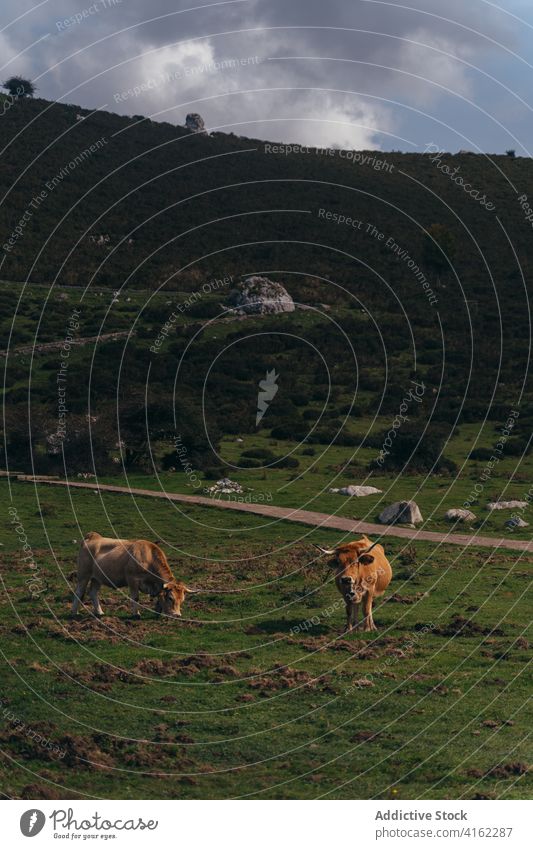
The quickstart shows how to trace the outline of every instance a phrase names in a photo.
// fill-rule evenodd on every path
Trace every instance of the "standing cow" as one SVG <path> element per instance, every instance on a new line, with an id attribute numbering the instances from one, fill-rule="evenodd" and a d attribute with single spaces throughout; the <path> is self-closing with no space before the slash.
<path id="1" fill-rule="evenodd" d="M 346 608 L 346 631 L 357 629 L 368 631 L 377 630 L 373 619 L 372 610 L 374 598 L 382 596 L 392 579 L 392 570 L 389 562 L 385 556 L 383 547 L 378 543 L 372 543 L 366 536 L 358 541 L 344 544 L 332 549 L 326 549 L 316 546 L 322 554 L 333 555 L 330 564 L 335 571 L 335 579 L 337 587 L 345 602 Z M 358 625 L 358 607 L 362 601 L 363 622 Z"/>
<path id="2" fill-rule="evenodd" d="M 192 591 L 181 582 L 175 580 L 163 551 L 154 543 L 144 540 L 131 540 L 106 538 L 95 532 L 89 532 L 81 543 L 78 558 L 77 583 L 72 606 L 72 615 L 76 617 L 80 603 L 89 585 L 89 595 L 93 604 L 95 615 L 100 616 L 104 614 L 99 601 L 99 592 L 102 585 L 115 588 L 128 586 L 132 607 L 132 615 L 136 618 L 140 618 L 138 598 L 140 591 L 147 593 L 155 600 L 155 612 L 171 617 L 181 617 L 181 609 L 186 593 Z"/>

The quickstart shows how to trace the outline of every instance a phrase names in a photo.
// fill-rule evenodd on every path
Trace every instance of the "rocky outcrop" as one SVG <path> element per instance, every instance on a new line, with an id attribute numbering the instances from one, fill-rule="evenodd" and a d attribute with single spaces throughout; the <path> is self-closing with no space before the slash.
<path id="1" fill-rule="evenodd" d="M 491 502 L 487 504 L 487 509 L 490 511 L 496 510 L 509 509 L 524 508 L 528 506 L 528 501 L 512 500 L 509 501 L 505 501 Z"/>
<path id="2" fill-rule="evenodd" d="M 341 488 L 332 488 L 328 491 L 332 493 L 336 493 L 352 497 L 362 497 L 374 494 L 378 494 L 383 491 L 375 487 L 370 486 L 349 485 Z"/>
<path id="3" fill-rule="evenodd" d="M 379 521 L 383 524 L 399 524 L 397 523 L 417 525 L 424 521 L 417 503 L 411 500 L 409 501 L 401 501 L 393 503 L 384 509 L 379 515 Z"/>
<path id="4" fill-rule="evenodd" d="M 206 133 L 205 124 L 203 118 L 197 113 L 189 113 L 186 117 L 185 125 L 188 130 L 195 133 Z"/>
<path id="5" fill-rule="evenodd" d="M 475 514 L 467 509 L 459 508 L 452 508 L 447 511 L 445 515 L 445 519 L 449 521 L 456 522 L 465 522 L 474 521 L 476 518 Z"/>
<path id="6" fill-rule="evenodd" d="M 295 311 L 294 301 L 283 285 L 261 276 L 251 276 L 243 281 L 233 290 L 229 293 L 228 302 L 236 313 L 259 315 Z"/>

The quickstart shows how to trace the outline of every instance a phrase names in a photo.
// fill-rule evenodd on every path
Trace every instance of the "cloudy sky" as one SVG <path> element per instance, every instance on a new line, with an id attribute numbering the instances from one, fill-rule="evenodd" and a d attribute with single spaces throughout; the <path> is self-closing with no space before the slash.
<path id="1" fill-rule="evenodd" d="M 2 0 L 0 42 L 3 79 L 16 73 L 34 79 L 43 98 L 183 124 L 188 111 L 200 112 L 208 128 L 259 138 L 316 145 L 417 151 L 432 143 L 447 150 L 470 149 L 499 153 L 510 147 L 529 157 L 533 147 L 533 3 L 529 0 L 503 0 L 499 4 L 480 0 L 289 0 L 95 0 Z"/>

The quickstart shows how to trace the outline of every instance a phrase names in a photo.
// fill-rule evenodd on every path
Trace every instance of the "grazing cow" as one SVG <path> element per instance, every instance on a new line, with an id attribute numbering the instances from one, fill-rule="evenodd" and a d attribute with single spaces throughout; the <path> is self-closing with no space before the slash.
<path id="1" fill-rule="evenodd" d="M 155 612 L 171 617 L 181 617 L 181 608 L 186 592 L 193 592 L 181 582 L 175 581 L 164 553 L 158 545 L 145 540 L 131 540 L 106 538 L 95 532 L 89 532 L 81 543 L 78 558 L 77 583 L 72 606 L 72 615 L 77 616 L 79 605 L 89 584 L 89 595 L 93 604 L 95 615 L 99 616 L 103 615 L 98 596 L 101 586 L 120 587 L 128 587 L 130 593 L 132 608 L 132 615 L 136 618 L 140 618 L 138 598 L 140 591 L 148 593 L 155 601 Z"/>
<path id="2" fill-rule="evenodd" d="M 324 549 L 315 545 L 323 554 L 333 555 L 330 564 L 335 570 L 336 585 L 345 602 L 347 621 L 345 630 L 360 629 L 364 631 L 377 630 L 373 619 L 372 608 L 374 598 L 383 595 L 392 577 L 392 570 L 389 562 L 385 556 L 383 547 L 377 543 L 373 543 L 365 536 L 361 540 L 341 545 L 334 549 Z M 358 625 L 358 605 L 362 602 L 363 622 Z"/>

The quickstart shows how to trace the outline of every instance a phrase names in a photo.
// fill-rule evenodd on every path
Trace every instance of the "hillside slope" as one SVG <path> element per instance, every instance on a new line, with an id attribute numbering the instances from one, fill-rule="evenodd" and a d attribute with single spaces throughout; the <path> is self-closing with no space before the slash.
<path id="1" fill-rule="evenodd" d="M 512 436 L 514 457 L 529 449 L 533 411 L 529 372 L 532 235 L 522 196 L 533 195 L 532 160 L 475 155 L 443 156 L 292 148 L 226 134 L 194 135 L 181 127 L 30 99 L 7 110 L 0 121 L 2 203 L 0 207 L 4 280 L 92 287 L 79 319 L 79 336 L 86 337 L 133 329 L 133 338 L 78 349 L 69 366 L 69 411 L 77 416 L 71 451 L 78 468 L 90 468 L 96 453 L 87 433 L 79 443 L 85 414 L 98 405 L 102 468 L 109 466 L 109 450 L 117 440 L 114 406 L 125 414 L 132 466 L 145 459 L 149 440 L 169 440 L 179 425 L 188 437 L 191 454 L 201 469 L 213 461 L 206 441 L 199 436 L 207 419 L 215 445 L 223 434 L 255 433 L 257 383 L 271 367 L 290 377 L 265 423 L 273 438 L 379 448 L 384 436 L 368 437 L 352 418 L 382 416 L 381 428 L 396 414 L 410 380 L 424 381 L 423 404 L 413 406 L 397 444 L 396 472 L 426 430 L 432 441 L 417 468 L 428 471 L 458 423 L 492 420 L 503 425 L 514 408 L 521 415 Z M 217 314 L 226 295 L 215 289 L 179 314 L 164 344 L 165 356 L 156 356 L 149 350 L 178 301 L 213 279 L 234 279 L 259 272 L 283 283 L 298 303 L 317 309 L 223 324 L 199 334 L 205 319 Z M 45 359 L 43 348 L 27 373 L 22 357 L 9 359 L 5 385 L 12 404 L 14 436 L 8 441 L 19 468 L 32 470 L 25 439 L 26 395 L 31 385 L 34 442 L 42 452 L 57 410 L 57 356 Z M 77 290 L 67 302 L 26 291 L 20 301 L 9 285 L 1 290 L 2 333 L 12 347 L 63 339 Z M 124 289 L 132 303 L 98 301 L 97 288 Z M 453 472 L 453 464 L 438 462 L 441 473 Z"/>

